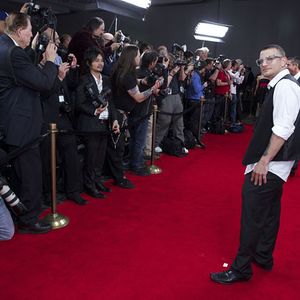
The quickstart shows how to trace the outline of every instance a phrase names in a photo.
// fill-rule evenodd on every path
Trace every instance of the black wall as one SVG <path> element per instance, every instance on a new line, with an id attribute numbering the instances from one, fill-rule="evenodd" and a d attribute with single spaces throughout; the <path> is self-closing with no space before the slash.
<path id="1" fill-rule="evenodd" d="M 137 39 L 147 41 L 156 46 L 163 44 L 170 46 L 175 42 L 182 44 L 187 44 L 190 50 L 194 50 L 202 46 L 202 42 L 194 39 L 193 35 L 196 24 L 201 20 L 206 20 L 228 24 L 232 25 L 225 38 L 226 43 L 215 43 L 205 42 L 205 44 L 211 51 L 211 56 L 217 57 L 220 53 L 230 58 L 241 58 L 248 64 L 254 66 L 254 61 L 258 57 L 260 49 L 267 44 L 272 43 L 277 43 L 283 46 L 289 56 L 300 55 L 300 46 L 299 39 L 300 33 L 298 21 L 298 17 L 300 6 L 300 1 L 294 0 L 277 1 L 269 0 L 221 0 L 219 5 L 219 1 L 215 0 L 211 0 L 201 4 L 193 5 L 186 5 L 163 7 L 152 7 L 147 12 L 145 21 L 118 16 L 118 28 L 136 38 Z M 103 11 L 91 11 L 58 16 L 59 25 L 58 28 L 59 33 L 75 33 L 91 16 L 101 16 L 105 21 L 107 30 L 114 19 L 114 15 Z"/>

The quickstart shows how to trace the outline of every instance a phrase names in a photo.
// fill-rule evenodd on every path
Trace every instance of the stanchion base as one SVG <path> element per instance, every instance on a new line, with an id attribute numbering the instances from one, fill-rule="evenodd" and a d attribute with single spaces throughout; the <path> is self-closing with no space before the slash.
<path id="1" fill-rule="evenodd" d="M 49 213 L 51 214 L 49 214 L 43 218 L 43 221 L 52 225 L 52 229 L 58 229 L 66 226 L 69 224 L 69 220 L 68 217 L 65 216 L 60 214 L 54 213 L 56 214 Z"/>
<path id="2" fill-rule="evenodd" d="M 148 167 L 151 174 L 160 174 L 162 171 L 162 169 L 157 166 L 153 165 L 151 165 Z"/>

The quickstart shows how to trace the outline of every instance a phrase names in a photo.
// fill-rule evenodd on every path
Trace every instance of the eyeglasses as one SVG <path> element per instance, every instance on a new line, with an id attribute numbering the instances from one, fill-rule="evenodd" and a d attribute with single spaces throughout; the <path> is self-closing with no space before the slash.
<path id="1" fill-rule="evenodd" d="M 280 56 L 272 55 L 273 56 L 269 56 L 263 59 L 257 59 L 256 62 L 257 66 L 258 66 L 262 65 L 265 60 L 266 64 L 268 64 L 268 65 L 272 63 L 274 59 L 278 58 L 282 58 L 284 56 Z"/>

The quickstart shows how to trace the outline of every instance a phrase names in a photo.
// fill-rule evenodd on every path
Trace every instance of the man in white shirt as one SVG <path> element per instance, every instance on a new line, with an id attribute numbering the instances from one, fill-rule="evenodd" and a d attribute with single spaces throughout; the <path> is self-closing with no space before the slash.
<path id="1" fill-rule="evenodd" d="M 233 127 L 236 123 L 237 115 L 237 105 L 238 101 L 237 92 L 237 85 L 243 84 L 242 83 L 244 79 L 244 66 L 243 64 L 239 64 L 237 60 L 233 60 L 232 63 L 231 68 L 228 72 L 230 75 L 232 82 L 230 86 L 231 99 L 230 112 L 230 116 L 232 125 Z"/>
<path id="2" fill-rule="evenodd" d="M 297 57 L 290 57 L 292 58 L 288 58 L 287 67 L 290 73 L 294 76 L 296 80 L 300 83 L 300 59 Z M 298 167 L 298 160 L 296 160 L 294 164 L 290 173 L 290 175 L 292 178 L 295 174 Z"/>
<path id="3" fill-rule="evenodd" d="M 211 273 L 211 279 L 216 282 L 226 284 L 248 280 L 252 277 L 251 263 L 255 263 L 260 267 L 266 270 L 271 270 L 273 266 L 273 252 L 279 228 L 280 214 L 280 203 L 283 184 L 287 180 L 295 159 L 299 158 L 300 148 L 300 141 L 296 137 L 300 132 L 300 126 L 297 118 L 300 107 L 300 88 L 297 81 L 289 73 L 287 66 L 287 59 L 284 51 L 279 45 L 269 45 L 260 51 L 260 58 L 256 61 L 259 66 L 263 75 L 270 80 L 261 113 L 256 125 L 254 133 L 242 163 L 246 165 L 245 178 L 242 193 L 242 216 L 241 221 L 240 244 L 237 256 L 228 271 L 216 273 Z"/>

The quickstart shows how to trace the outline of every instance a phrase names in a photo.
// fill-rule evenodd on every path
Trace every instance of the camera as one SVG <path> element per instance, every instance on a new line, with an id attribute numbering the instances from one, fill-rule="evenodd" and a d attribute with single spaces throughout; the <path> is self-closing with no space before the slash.
<path id="1" fill-rule="evenodd" d="M 16 215 L 20 215 L 25 213 L 26 211 L 27 213 L 27 209 L 25 206 L 10 188 L 7 183 L 6 179 L 0 174 L 0 195 L 9 206 L 14 214 Z"/>
<path id="2" fill-rule="evenodd" d="M 174 56 L 175 56 L 174 65 L 177 66 L 183 66 L 187 65 L 188 62 L 187 61 L 185 58 L 184 53 L 185 52 L 182 46 L 181 46 L 176 43 L 174 43 L 171 51 Z"/>
<path id="3" fill-rule="evenodd" d="M 194 64 L 194 68 L 196 71 L 200 71 L 204 69 L 207 65 L 206 61 L 202 61 L 198 60 L 199 61 L 196 61 L 192 64 Z"/>
<path id="4" fill-rule="evenodd" d="M 120 45 L 118 49 L 117 48 L 116 53 L 119 57 L 120 56 L 124 46 L 124 43 L 131 43 L 131 40 L 129 36 L 125 36 L 121 30 L 119 30 L 116 32 L 115 39 L 116 43 L 120 43 Z"/>
<path id="5" fill-rule="evenodd" d="M 121 30 L 118 30 L 116 33 L 115 39 L 117 43 L 130 43 L 130 38 L 129 36 L 125 36 Z"/>
<path id="6" fill-rule="evenodd" d="M 92 103 L 95 108 L 96 109 L 100 107 L 100 106 L 104 107 L 106 106 L 108 102 L 108 98 L 110 97 L 112 93 L 110 89 L 108 89 L 102 93 L 101 94 L 97 93 L 94 92 L 93 87 L 93 83 L 89 83 L 89 84 L 85 86 L 85 90 L 86 94 L 92 101 Z"/>
<path id="7" fill-rule="evenodd" d="M 44 34 L 40 34 L 42 35 L 39 35 L 36 47 L 36 51 L 40 53 L 46 52 L 45 51 L 47 46 L 49 42 L 49 38 Z"/>
<path id="8" fill-rule="evenodd" d="M 156 82 L 158 80 L 162 77 L 163 77 L 165 68 L 163 64 L 159 63 L 157 63 L 154 68 L 153 68 L 151 72 L 147 77 L 147 85 L 150 87 L 152 87 Z"/>
<path id="9" fill-rule="evenodd" d="M 59 108 L 60 112 L 65 113 L 70 113 L 72 112 L 72 108 L 69 102 L 64 101 L 62 102 L 61 103 L 61 104 Z"/>
<path id="10" fill-rule="evenodd" d="M 57 48 L 57 54 L 61 57 L 64 62 L 68 62 L 69 64 L 68 58 L 69 60 L 68 55 L 68 51 L 63 45 L 59 45 Z"/>
<path id="11" fill-rule="evenodd" d="M 41 30 L 42 28 L 46 27 L 56 28 L 57 20 L 57 19 L 51 8 L 44 8 L 32 2 L 31 2 L 27 4 L 27 14 L 31 17 L 32 23 L 38 27 L 38 31 L 42 32 L 45 30 Z"/>
<path id="12" fill-rule="evenodd" d="M 159 56 L 158 59 L 157 63 L 162 64 L 163 64 L 163 63 L 168 61 L 168 58 L 165 56 Z"/>

